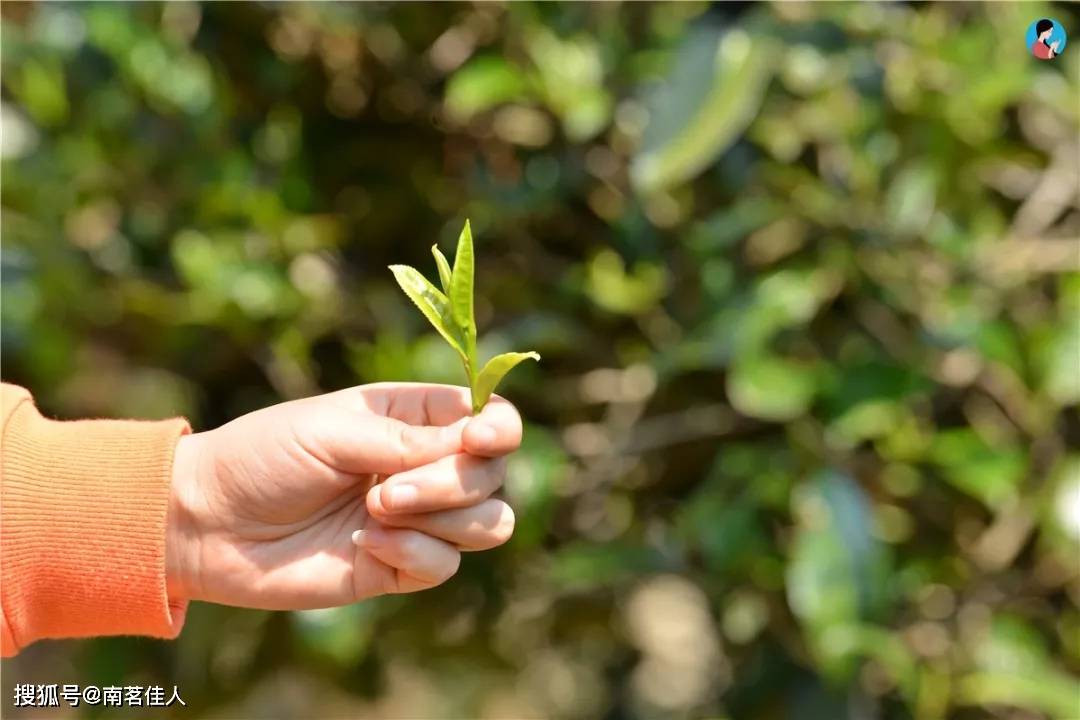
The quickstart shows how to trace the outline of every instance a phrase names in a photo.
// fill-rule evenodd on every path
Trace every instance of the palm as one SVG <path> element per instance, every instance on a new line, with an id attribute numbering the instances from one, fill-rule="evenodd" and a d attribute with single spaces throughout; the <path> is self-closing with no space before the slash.
<path id="1" fill-rule="evenodd" d="M 368 520 L 364 497 L 377 478 L 376 474 L 351 472 L 336 468 L 328 460 L 326 440 L 338 434 L 342 425 L 362 423 L 365 414 L 375 415 L 369 403 L 377 405 L 378 399 L 345 392 L 275 406 L 250 414 L 221 428 L 219 456 L 224 458 L 213 478 L 213 486 L 204 489 L 211 516 L 230 519 L 206 540 L 203 552 L 214 556 L 213 563 L 226 563 L 229 587 L 220 588 L 221 596 L 242 604 L 272 608 L 326 607 L 348 603 L 385 588 L 387 567 L 352 545 L 351 534 Z M 396 419 L 423 425 L 432 419 L 423 404 L 391 408 Z M 443 422 L 461 418 L 461 412 L 436 413 Z M 256 447 L 247 439 L 254 435 L 262 439 Z"/>

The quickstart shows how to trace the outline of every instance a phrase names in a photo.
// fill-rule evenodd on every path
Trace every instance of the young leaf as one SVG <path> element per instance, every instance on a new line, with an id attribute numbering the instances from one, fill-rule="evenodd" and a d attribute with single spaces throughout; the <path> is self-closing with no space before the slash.
<path id="1" fill-rule="evenodd" d="M 449 295 L 452 279 L 452 274 L 451 269 L 447 260 L 436 244 L 431 249 L 436 261 L 443 291 Z"/>
<path id="2" fill-rule="evenodd" d="M 515 366 L 526 358 L 539 360 L 540 356 L 535 352 L 507 353 L 492 358 L 479 372 L 476 354 L 476 332 L 473 297 L 474 283 L 474 254 L 470 224 L 467 219 L 458 241 L 453 269 L 436 245 L 432 248 L 445 294 L 437 289 L 420 273 L 409 266 L 399 265 L 390 266 L 399 285 L 436 329 L 459 354 L 471 389 L 473 413 L 480 412 L 501 379 Z"/>
<path id="3" fill-rule="evenodd" d="M 452 313 L 454 319 L 466 338 L 475 338 L 476 334 L 473 299 L 474 283 L 474 261 L 473 240 L 469 223 L 467 219 L 458 240 L 449 294 Z"/>
<path id="4" fill-rule="evenodd" d="M 412 267 L 404 265 L 391 265 L 389 267 L 400 287 L 435 328 L 462 357 L 466 358 L 466 344 L 452 317 L 448 298 L 433 285 L 420 273 Z"/>
<path id="5" fill-rule="evenodd" d="M 494 389 L 502 379 L 511 369 L 524 360 L 529 358 L 539 361 L 541 356 L 535 352 L 511 352 L 498 355 L 487 362 L 476 378 L 472 393 L 474 414 L 478 412 L 483 408 Z"/>

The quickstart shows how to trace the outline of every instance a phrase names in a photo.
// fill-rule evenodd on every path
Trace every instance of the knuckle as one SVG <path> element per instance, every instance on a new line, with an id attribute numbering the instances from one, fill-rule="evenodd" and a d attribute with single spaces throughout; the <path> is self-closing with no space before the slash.
<path id="1" fill-rule="evenodd" d="M 384 442 L 388 450 L 389 458 L 398 467 L 405 467 L 409 456 L 406 434 L 409 426 L 391 420 L 387 421 L 383 425 Z"/>
<path id="2" fill-rule="evenodd" d="M 404 467 L 408 465 L 410 459 L 418 445 L 416 434 L 414 428 L 406 424 L 399 424 L 397 430 L 397 436 L 396 440 L 397 450 L 401 459 L 401 466 Z"/>

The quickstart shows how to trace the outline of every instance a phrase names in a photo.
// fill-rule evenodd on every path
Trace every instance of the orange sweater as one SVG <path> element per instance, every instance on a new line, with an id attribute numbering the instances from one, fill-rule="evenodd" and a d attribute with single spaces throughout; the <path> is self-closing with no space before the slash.
<path id="1" fill-rule="evenodd" d="M 165 567 L 165 528 L 174 448 L 179 437 L 191 430 L 184 419 L 149 422 L 113 420 L 55 421 L 41 417 L 26 389 L 3 383 L 0 389 L 0 652 L 9 657 L 36 639 L 125 634 L 172 638 L 179 633 L 188 603 L 167 597 Z"/>

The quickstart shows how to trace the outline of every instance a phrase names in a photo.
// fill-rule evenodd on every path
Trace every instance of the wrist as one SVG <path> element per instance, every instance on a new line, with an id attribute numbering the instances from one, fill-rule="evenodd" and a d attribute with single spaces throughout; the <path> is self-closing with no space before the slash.
<path id="1" fill-rule="evenodd" d="M 198 600 L 201 586 L 199 579 L 199 539 L 197 515 L 193 509 L 197 506 L 198 490 L 200 485 L 202 434 L 192 434 L 179 437 L 174 453 L 166 526 L 166 582 L 168 595 L 173 599 Z"/>

